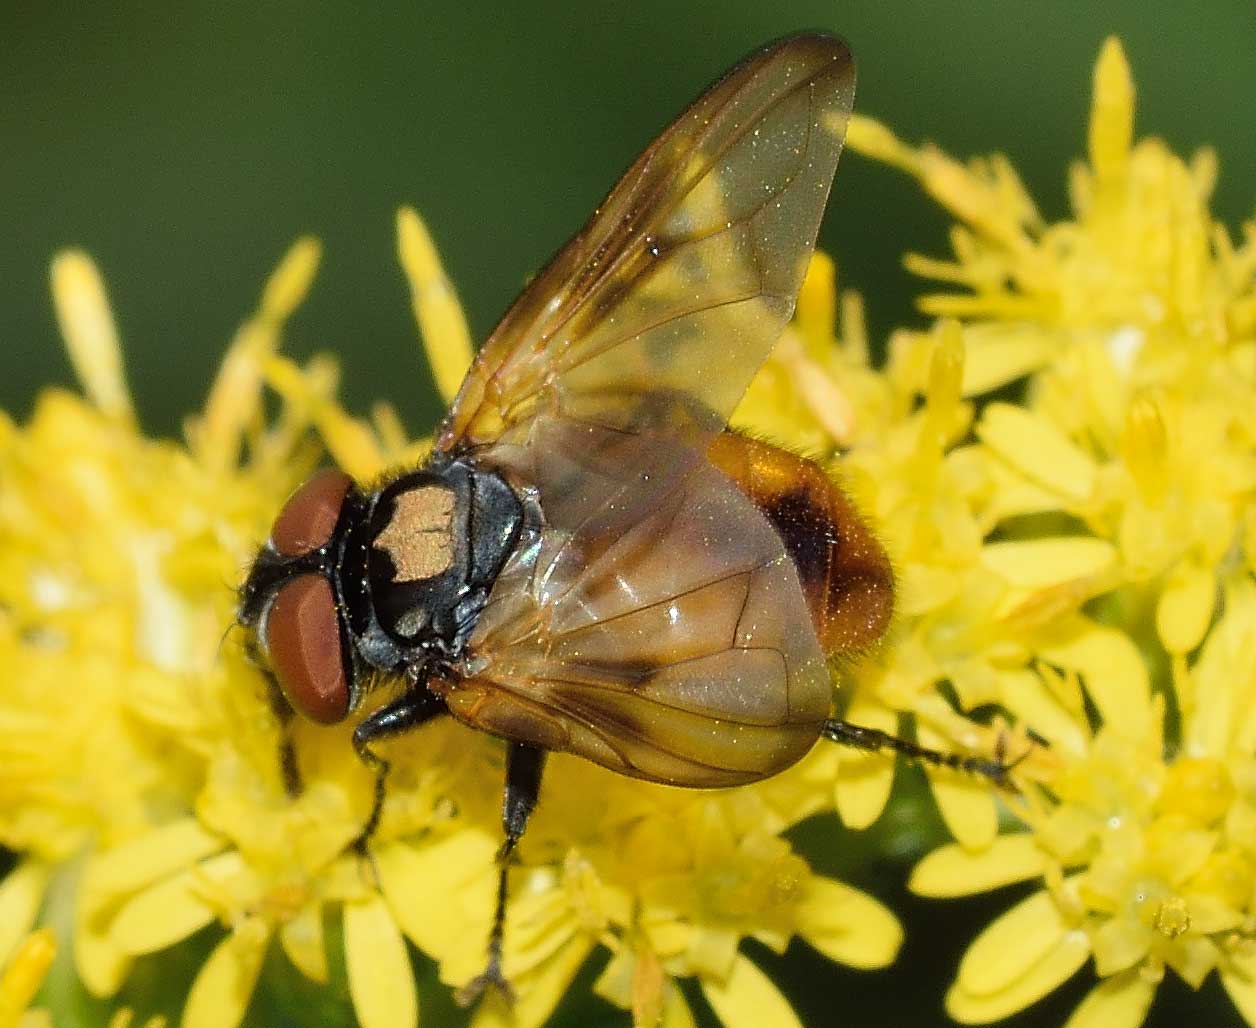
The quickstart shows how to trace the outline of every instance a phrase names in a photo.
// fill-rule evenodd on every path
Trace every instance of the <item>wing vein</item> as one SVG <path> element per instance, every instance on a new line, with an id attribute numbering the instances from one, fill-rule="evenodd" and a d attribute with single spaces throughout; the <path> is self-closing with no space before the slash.
<path id="1" fill-rule="evenodd" d="M 696 306 L 688 307 L 670 314 L 660 320 L 615 337 L 595 350 L 581 354 L 580 359 L 549 370 L 547 374 L 547 384 L 551 383 L 556 376 L 575 369 L 621 345 L 664 327 L 671 323 L 695 314 L 722 309 L 758 299 L 766 295 L 778 299 L 780 294 L 767 294 L 760 283 L 760 287 L 751 292 L 713 301 L 705 300 Z"/>
<path id="2" fill-rule="evenodd" d="M 737 570 L 675 593 L 656 601 L 641 605 L 608 617 L 600 618 L 594 623 L 558 633 L 551 638 L 560 639 L 575 635 L 579 632 L 612 624 L 620 620 L 676 601 L 696 594 L 704 590 L 744 576 L 750 576 L 765 568 L 778 562 L 780 558 L 773 559 L 755 567 Z"/>
<path id="3" fill-rule="evenodd" d="M 656 204 L 657 198 L 664 195 L 675 183 L 672 177 L 663 178 L 642 204 L 634 208 L 652 210 L 654 224 L 663 221 L 677 209 L 707 177 L 723 155 L 737 145 L 755 127 L 762 124 L 772 112 L 805 88 L 809 94 L 808 113 L 811 114 L 811 101 L 815 79 L 829 68 L 825 67 L 802 79 L 774 98 L 752 117 L 748 117 L 739 129 L 735 130 L 723 147 L 714 151 L 699 167 L 687 188 L 678 193 L 672 203 Z M 583 305 L 600 284 L 613 276 L 625 262 L 637 252 L 622 246 L 617 256 L 577 294 L 573 294 L 563 306 L 564 312 L 557 323 L 545 333 L 547 338 L 557 334 Z M 692 148 L 700 152 L 715 127 L 714 121 L 695 141 Z M 635 227 L 627 233 L 631 238 L 640 234 Z"/>

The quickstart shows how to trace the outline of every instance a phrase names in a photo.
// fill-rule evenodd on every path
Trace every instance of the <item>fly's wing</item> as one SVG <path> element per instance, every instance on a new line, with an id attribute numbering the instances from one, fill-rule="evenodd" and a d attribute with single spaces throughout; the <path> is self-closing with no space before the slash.
<path id="1" fill-rule="evenodd" d="M 812 746 L 831 704 L 831 684 L 794 567 L 774 529 L 746 496 L 701 453 L 683 445 L 661 446 L 657 439 L 545 416 L 537 420 L 527 445 L 493 447 L 494 462 L 513 478 L 535 484 L 547 524 L 530 531 L 501 572 L 468 645 L 467 677 L 445 693 L 451 713 L 475 727 L 501 736 L 576 754 L 635 777 L 695 787 L 734 785 L 763 778 L 792 764 Z"/>
<path id="2" fill-rule="evenodd" d="M 853 99 L 854 71 L 846 46 L 830 36 L 791 37 L 752 56 L 707 91 L 635 161 L 582 231 L 565 246 L 515 303 L 479 353 L 438 436 L 437 449 L 448 451 L 518 437 L 540 413 L 557 414 L 611 428 L 681 437 L 696 447 L 720 430 L 791 314 L 834 175 Z"/>
<path id="3" fill-rule="evenodd" d="M 499 576 L 470 639 L 458 679 L 442 687 L 451 713 L 473 726 L 512 739 L 575 753 L 632 776 L 691 786 L 733 785 L 767 776 L 795 761 L 814 743 L 830 703 L 830 682 L 793 564 L 775 530 L 733 482 L 711 465 L 705 454 L 792 312 L 834 173 L 852 98 L 853 72 L 845 46 L 829 37 L 807 36 L 784 41 L 756 55 L 710 89 L 637 160 L 584 231 L 568 244 L 517 302 L 478 356 L 437 442 L 444 451 L 474 450 L 478 464 L 499 469 L 540 511 Z"/>

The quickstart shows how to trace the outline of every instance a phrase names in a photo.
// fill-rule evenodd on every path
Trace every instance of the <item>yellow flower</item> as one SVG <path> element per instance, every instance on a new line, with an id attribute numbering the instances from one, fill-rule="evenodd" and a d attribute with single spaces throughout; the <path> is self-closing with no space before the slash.
<path id="1" fill-rule="evenodd" d="M 2 639 L 10 674 L 0 703 L 1 839 L 25 859 L 0 884 L 3 954 L 9 954 L 35 919 L 50 881 L 68 879 L 75 890 L 73 954 L 82 981 L 97 995 L 116 992 L 135 957 L 165 948 L 214 921 L 230 928 L 191 988 L 184 1024 L 230 1025 L 242 1018 L 270 936 L 276 933 L 294 964 L 311 977 L 327 977 L 321 918 L 324 903 L 341 903 L 350 988 L 364 1024 L 412 1023 L 395 989 L 413 979 L 400 933 L 379 930 L 394 923 L 356 861 L 343 856 L 369 809 L 370 776 L 353 757 L 344 734 L 310 733 L 295 744 L 304 788 L 288 796 L 280 761 L 281 732 L 263 679 L 226 630 L 234 623 L 234 588 L 281 500 L 319 460 L 320 449 L 307 435 L 311 423 L 323 426 L 350 460 L 384 462 L 406 456 L 387 410 L 377 413 L 378 432 L 329 408 L 335 368 L 324 359 L 300 373 L 304 387 L 270 425 L 261 422 L 263 377 L 285 371 L 275 354 L 284 321 L 307 290 L 318 261 L 318 244 L 304 239 L 287 255 L 229 349 L 202 413 L 188 422 L 186 446 L 144 438 L 138 432 L 103 285 L 86 256 L 66 253 L 53 262 L 53 289 L 62 330 L 92 403 L 52 390 L 41 397 L 29 427 L 2 424 L 0 460 L 6 488 L 0 500 L 0 561 L 4 569 Z M 389 818 L 413 833 L 445 820 L 440 783 L 416 780 L 408 790 L 404 773 Z M 436 766 L 442 775 L 460 766 L 453 757 Z"/>
<path id="2" fill-rule="evenodd" d="M 0 432 L 0 465 L 6 486 L 0 498 L 0 562 L 6 579 L 0 589 L 0 641 L 9 672 L 0 702 L 0 839 L 25 860 L 3 883 L 5 955 L 32 922 L 53 868 L 90 842 L 103 848 L 130 839 L 179 802 L 198 762 L 198 676 L 215 674 L 219 639 L 231 616 L 232 598 L 219 583 L 232 580 L 268 506 L 302 472 L 294 447 L 300 430 L 274 436 L 248 469 L 227 477 L 207 464 L 211 453 L 238 449 L 241 427 L 228 424 L 221 414 L 249 397 L 220 393 L 207 407 L 200 438 L 206 462 L 177 446 L 137 436 L 104 291 L 89 260 L 71 252 L 54 262 L 53 291 L 71 355 L 96 403 L 89 405 L 61 391 L 45 392 L 24 431 L 5 421 Z M 286 312 L 282 297 L 273 298 L 245 328 L 258 342 L 274 336 Z"/>
<path id="3" fill-rule="evenodd" d="M 51 1023 L 46 1017 L 46 1012 L 29 1008 L 55 956 L 57 943 L 50 929 L 44 928 L 31 933 L 14 948 L 0 972 L 0 1028 L 33 1028 Z"/>
<path id="4" fill-rule="evenodd" d="M 914 869 L 911 888 L 928 896 L 957 896 L 1041 877 L 1044 887 L 999 916 L 969 947 L 947 999 L 948 1012 L 962 1023 L 988 1023 L 1009 1015 L 1048 993 L 1092 957 L 1100 980 L 1072 1017 L 1071 1027 L 1140 1023 L 1167 967 L 1196 989 L 1214 969 L 1250 1024 L 1256 1012 L 1250 929 L 1256 885 L 1252 737 L 1256 660 L 1245 647 L 1256 637 L 1256 583 L 1242 576 L 1227 591 L 1224 614 L 1192 666 L 1183 667 L 1176 694 L 1181 707 L 1180 747 L 1175 758 L 1164 760 L 1165 704 L 1148 696 L 1140 704 L 1128 696 L 1120 712 L 1092 734 L 1084 711 L 1078 708 L 1077 684 L 1042 669 L 1043 707 L 1054 706 L 1054 721 L 1065 730 L 1051 740 L 1063 757 L 1048 792 L 1029 794 L 1017 810 L 1031 832 L 1005 836 L 977 854 L 953 844 L 934 851 Z"/>
<path id="5" fill-rule="evenodd" d="M 946 1001 L 949 1014 L 965 1024 L 994 1022 L 1032 1004 L 1091 960 L 1100 980 L 1069 1020 L 1069 1028 L 1141 1024 L 1167 967 L 1195 989 L 1215 970 L 1245 1019 L 1256 1025 L 1252 931 L 1256 873 L 1250 836 L 1255 666 L 1247 648 L 1256 629 L 1251 532 L 1256 485 L 1253 226 L 1237 248 L 1206 208 L 1217 167 L 1207 151 L 1185 164 L 1156 138 L 1133 144 L 1133 84 L 1120 45 L 1109 39 L 1097 64 L 1088 162 L 1071 170 L 1073 220 L 1046 223 L 1004 157 L 961 164 L 933 147 L 911 148 L 867 118 L 852 121 L 851 146 L 907 171 L 960 221 L 952 231 L 953 261 L 908 257 L 909 268 L 965 290 L 923 297 L 921 309 L 948 319 L 927 333 L 899 333 L 891 343 L 891 367 L 935 404 L 938 355 L 946 345 L 964 357 L 950 403 L 978 402 L 971 435 L 940 460 L 962 476 L 950 517 L 937 505 L 917 532 L 928 554 L 957 554 L 949 569 L 929 576 L 909 551 L 902 578 L 908 642 L 892 647 L 886 663 L 950 685 L 962 710 L 992 703 L 1050 743 L 1022 770 L 1027 792 L 1010 806 L 1029 831 L 989 841 L 947 816 L 958 842 L 930 853 L 914 870 L 912 888 L 929 896 L 957 896 L 1040 878 L 1043 886 L 995 920 L 968 948 Z M 918 471 L 910 480 L 926 484 L 906 507 L 937 501 L 938 471 Z M 1024 402 L 974 400 L 986 392 L 1024 379 Z M 883 471 L 876 481 L 901 485 L 908 477 Z M 850 459 L 877 464 L 876 448 Z M 952 613 L 957 592 L 967 619 Z"/>
<path id="6" fill-rule="evenodd" d="M 1047 225 L 1004 157 L 973 161 L 967 168 L 932 146 L 913 150 L 869 119 L 852 120 L 850 146 L 906 169 L 961 222 L 951 233 L 956 256 L 950 262 L 911 256 L 907 266 L 923 275 L 968 288 L 966 293 L 929 294 L 920 301 L 925 312 L 964 319 L 964 396 L 977 395 L 1033 372 L 1026 409 L 991 403 L 975 426 L 1004 484 L 1000 516 L 1061 512 L 1081 520 L 1091 532 L 1116 544 L 1124 578 L 1155 588 L 1160 642 L 1172 654 L 1197 648 L 1213 612 L 1218 572 L 1251 524 L 1256 480 L 1252 407 L 1256 344 L 1256 236 L 1246 230 L 1238 247 L 1206 208 L 1216 176 L 1216 157 L 1207 150 L 1185 163 L 1155 137 L 1133 144 L 1133 82 L 1120 45 L 1109 38 L 1096 66 L 1088 164 L 1077 163 L 1069 176 L 1075 219 Z M 906 333 L 900 343 L 907 349 L 925 348 L 928 339 Z"/>

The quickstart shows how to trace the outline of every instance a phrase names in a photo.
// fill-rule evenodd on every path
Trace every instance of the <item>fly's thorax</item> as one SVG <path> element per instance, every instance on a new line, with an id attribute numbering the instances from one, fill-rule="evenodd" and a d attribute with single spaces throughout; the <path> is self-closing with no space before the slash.
<path id="1" fill-rule="evenodd" d="M 388 483 L 373 496 L 369 516 L 366 573 L 373 615 L 384 632 L 401 647 L 424 646 L 440 657 L 457 658 L 499 572 L 519 538 L 523 510 L 513 491 L 500 476 L 467 460 L 453 460 L 401 476 Z"/>

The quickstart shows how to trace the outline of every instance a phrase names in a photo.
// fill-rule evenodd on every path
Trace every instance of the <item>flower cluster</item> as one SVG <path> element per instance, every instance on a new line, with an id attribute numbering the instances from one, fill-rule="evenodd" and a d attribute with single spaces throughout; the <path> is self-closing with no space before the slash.
<path id="1" fill-rule="evenodd" d="M 934 326 L 892 335 L 883 368 L 874 365 L 858 295 L 838 292 L 833 262 L 815 255 L 792 322 L 734 418 L 734 426 L 810 454 L 830 468 L 885 541 L 898 575 L 898 613 L 887 643 L 841 666 L 848 719 L 887 731 L 909 726 L 923 744 L 1016 761 L 1017 796 L 948 770 L 928 769 L 929 785 L 955 841 L 925 856 L 910 883 L 923 896 L 959 896 L 1028 881 L 1040 884 L 972 942 L 945 1002 L 961 1023 L 993 1022 L 1036 1001 L 1092 959 L 1098 980 L 1069 1025 L 1139 1025 L 1167 967 L 1195 987 L 1215 970 L 1243 1017 L 1256 1024 L 1256 226 L 1237 244 L 1207 213 L 1216 160 L 1206 152 L 1185 164 L 1156 139 L 1133 143 L 1133 84 L 1118 43 L 1107 42 L 1097 67 L 1088 160 L 1071 171 L 1073 219 L 1047 223 L 1002 157 L 963 165 L 933 147 L 911 147 L 868 118 L 851 121 L 850 147 L 909 173 L 956 218 L 950 260 L 909 256 L 912 270 L 952 287 L 920 301 Z M 235 587 L 286 493 L 327 457 L 361 481 L 421 459 L 428 442 L 408 439 L 387 405 L 357 419 L 337 403 L 338 365 L 325 356 L 301 366 L 279 354 L 285 321 L 312 283 L 319 248 L 303 239 L 285 257 L 229 348 L 203 407 L 175 443 L 140 432 L 104 287 L 87 257 L 67 252 L 53 262 L 53 301 L 85 397 L 49 389 L 25 426 L 0 419 L 0 727 L 0 842 L 13 857 L 0 889 L 0 1026 L 48 1024 L 54 989 L 28 1010 L 58 943 L 93 996 L 116 997 L 134 968 L 197 936 L 212 940 L 179 1015 L 188 1028 L 232 1028 L 244 1020 L 262 976 L 290 974 L 347 994 L 362 1028 L 413 1028 L 431 995 L 416 983 L 416 949 L 456 988 L 482 970 L 495 893 L 503 755 L 500 743 L 444 721 L 382 747 L 394 770 L 369 857 L 352 847 L 372 807 L 373 778 L 349 745 L 353 724 L 324 728 L 286 717 L 234 626 Z M 604 963 L 593 988 L 640 1027 L 693 1025 L 689 979 L 728 1028 L 799 1024 L 785 997 L 741 947 L 748 938 L 781 952 L 796 937 L 836 962 L 871 969 L 892 963 L 903 935 L 895 916 L 874 898 L 813 870 L 784 834 L 806 817 L 835 811 L 848 826 L 868 826 L 890 802 L 893 766 L 885 757 L 820 747 L 784 775 L 743 789 L 699 793 L 644 784 L 558 754 L 513 874 L 504 967 L 518 998 L 486 995 L 471 1017 L 476 1028 L 542 1025 L 596 952 Z M 397 239 L 431 369 L 448 401 L 472 357 L 467 324 L 421 220 L 403 209 Z"/>
<path id="2" fill-rule="evenodd" d="M 1037 1000 L 1092 958 L 1099 981 L 1069 1020 L 1070 1027 L 1141 1024 L 1167 967 L 1196 989 L 1214 970 L 1242 1015 L 1256 1024 L 1256 852 L 1252 848 L 1256 686 L 1253 523 L 1256 512 L 1256 225 L 1246 225 L 1239 244 L 1207 212 L 1217 161 L 1207 150 L 1185 163 L 1156 138 L 1133 142 L 1133 80 L 1118 42 L 1106 42 L 1096 68 L 1088 160 L 1070 170 L 1073 219 L 1046 224 L 1005 158 L 961 164 L 933 147 L 910 148 L 871 120 L 852 125 L 852 147 L 908 171 L 956 218 L 950 261 L 909 256 L 909 268 L 959 290 L 924 296 L 921 308 L 942 319 L 932 332 L 896 335 L 887 374 L 920 381 L 926 419 L 935 402 L 938 361 L 948 352 L 965 355 L 952 380 L 953 406 L 976 402 L 974 419 L 905 509 L 934 519 L 911 536 L 937 547 L 915 590 L 915 555 L 908 558 L 909 631 L 923 662 L 901 644 L 889 655 L 890 675 L 947 679 L 963 709 L 992 703 L 1051 744 L 1023 775 L 1032 782 L 1014 808 L 1027 831 L 990 842 L 948 817 L 958 841 L 927 856 L 912 876 L 916 892 L 953 897 L 1030 879 L 1043 883 L 972 942 L 946 1000 L 950 1015 L 965 1024 L 994 1022 Z M 968 579 L 935 565 L 977 546 Z M 920 510 L 950 471 L 951 509 Z M 977 397 L 1019 381 L 1019 403 Z M 902 710 L 885 677 L 873 675 L 873 693 Z M 876 480 L 901 489 L 903 479 L 881 473 Z M 889 496 L 876 509 L 904 509 Z M 858 461 L 879 467 L 879 453 Z"/>

